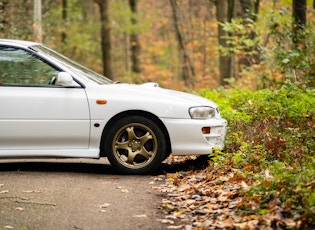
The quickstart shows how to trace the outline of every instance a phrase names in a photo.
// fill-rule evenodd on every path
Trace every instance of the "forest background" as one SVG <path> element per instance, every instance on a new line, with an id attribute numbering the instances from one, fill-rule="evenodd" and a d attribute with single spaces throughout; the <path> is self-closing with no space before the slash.
<path id="1" fill-rule="evenodd" d="M 288 78 L 295 80 L 309 81 L 308 77 L 314 74 L 314 32 L 314 1 L 309 0 L 295 1 L 297 18 L 305 29 L 302 35 L 295 35 L 292 26 L 292 0 L 171 0 L 61 0 L 57 1 L 49 0 L 42 1 L 38 0 L 0 0 L 0 37 L 39 41 L 71 58 L 116 81 L 136 83 L 152 81 L 157 82 L 164 87 L 183 90 L 198 90 L 202 88 L 214 89 L 221 85 L 236 85 L 253 89 L 269 87 L 282 82 Z M 41 2 L 41 12 L 34 11 L 36 2 Z M 293 46 L 293 36 L 300 37 L 295 42 L 296 46 Z"/>
<path id="2" fill-rule="evenodd" d="M 254 229 L 264 225 L 280 229 L 306 229 L 315 228 L 315 136 L 314 132 L 315 82 L 315 0 L 137 0 L 0 0 L 0 37 L 26 40 L 39 41 L 84 65 L 116 81 L 133 83 L 156 82 L 163 87 L 187 91 L 209 98 L 218 103 L 222 116 L 228 120 L 229 125 L 225 149 L 216 151 L 209 155 L 209 164 L 202 185 L 207 185 L 208 178 L 217 179 L 215 187 L 219 186 L 220 191 L 234 184 L 239 184 L 239 192 L 234 192 L 230 197 L 242 198 L 227 212 L 222 220 L 203 210 L 204 215 L 198 210 L 198 217 L 189 219 L 197 227 L 215 224 L 228 227 L 235 226 L 246 229 Z M 177 186 L 190 184 L 188 178 L 199 173 L 194 171 L 191 175 L 185 174 L 169 175 L 169 179 Z M 192 207 L 188 208 L 174 206 L 166 213 L 173 214 L 173 218 L 180 218 L 181 214 L 191 215 Z M 201 194 L 208 189 L 197 189 L 196 184 L 192 184 L 194 193 Z M 222 180 L 222 174 L 231 176 Z"/>

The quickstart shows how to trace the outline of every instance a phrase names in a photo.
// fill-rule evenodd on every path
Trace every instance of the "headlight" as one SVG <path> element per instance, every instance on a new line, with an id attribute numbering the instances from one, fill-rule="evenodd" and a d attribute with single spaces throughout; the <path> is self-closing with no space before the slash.
<path id="1" fill-rule="evenodd" d="M 215 113 L 216 113 L 214 108 L 210 107 L 202 106 L 198 107 L 193 107 L 189 109 L 189 113 L 192 119 L 204 119 L 211 118 L 215 117 Z"/>

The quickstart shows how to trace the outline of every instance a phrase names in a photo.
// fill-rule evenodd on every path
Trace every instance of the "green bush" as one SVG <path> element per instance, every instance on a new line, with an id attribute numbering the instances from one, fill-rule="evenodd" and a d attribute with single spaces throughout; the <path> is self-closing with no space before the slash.
<path id="1" fill-rule="evenodd" d="M 264 89 L 256 91 L 245 90 L 228 90 L 221 88 L 217 90 L 201 90 L 200 95 L 216 102 L 219 106 L 222 116 L 227 119 L 229 125 L 226 140 L 224 154 L 219 154 L 220 159 L 225 158 L 224 162 L 230 162 L 234 167 L 245 170 L 249 165 L 255 168 L 255 178 L 252 173 L 247 175 L 252 183 L 251 192 L 248 193 L 249 198 L 259 194 L 261 207 L 256 214 L 264 213 L 264 207 L 271 198 L 266 200 L 266 196 L 279 199 L 283 206 L 290 210 L 293 217 L 315 224 L 315 206 L 315 135 L 314 131 L 315 125 L 314 117 L 315 113 L 315 89 L 304 88 L 289 82 L 277 90 Z M 269 180 L 272 185 L 266 187 L 264 183 L 266 169 L 273 177 Z"/>

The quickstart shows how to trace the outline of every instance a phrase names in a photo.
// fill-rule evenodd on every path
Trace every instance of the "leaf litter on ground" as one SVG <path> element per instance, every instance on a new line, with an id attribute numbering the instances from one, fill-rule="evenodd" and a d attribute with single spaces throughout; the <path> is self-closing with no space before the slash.
<path id="1" fill-rule="evenodd" d="M 249 230 L 254 229 L 300 229 L 301 221 L 296 221 L 292 218 L 286 218 L 282 213 L 284 211 L 280 201 L 275 198 L 269 202 L 267 208 L 261 209 L 258 199 L 248 199 L 245 194 L 249 189 L 252 182 L 245 178 L 240 170 L 229 165 L 222 166 L 208 162 L 207 158 L 191 156 L 179 157 L 171 156 L 164 161 L 164 174 L 158 175 L 154 177 L 155 188 L 162 194 L 161 207 L 165 218 L 158 220 L 168 225 L 167 229 L 183 229 L 187 230 L 192 229 L 200 230 L 207 229 L 245 229 Z M 269 171 L 264 171 L 267 182 L 272 176 Z"/>

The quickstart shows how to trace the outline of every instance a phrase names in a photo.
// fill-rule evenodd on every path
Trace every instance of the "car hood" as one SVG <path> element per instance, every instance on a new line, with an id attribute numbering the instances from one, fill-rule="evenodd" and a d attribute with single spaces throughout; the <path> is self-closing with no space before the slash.
<path id="1" fill-rule="evenodd" d="M 178 104 L 182 103 L 185 104 L 189 104 L 189 106 L 199 106 L 201 105 L 206 106 L 210 106 L 217 109 L 217 104 L 207 99 L 200 96 L 195 95 L 188 93 L 163 88 L 159 87 L 157 83 L 146 83 L 141 85 L 131 84 L 117 84 L 113 85 L 117 90 L 126 94 L 129 92 L 132 96 L 136 97 L 139 96 L 144 100 L 147 98 L 158 100 L 169 101 L 173 103 L 175 102 Z"/>

